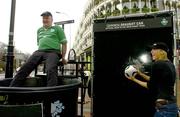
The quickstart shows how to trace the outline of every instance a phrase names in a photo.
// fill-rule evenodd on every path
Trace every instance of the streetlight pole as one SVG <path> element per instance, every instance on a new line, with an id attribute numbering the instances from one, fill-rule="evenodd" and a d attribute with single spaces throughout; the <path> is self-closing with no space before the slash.
<path id="1" fill-rule="evenodd" d="M 13 40 L 14 34 L 14 26 L 15 16 L 15 12 L 16 0 L 11 0 L 11 13 L 10 22 L 9 37 L 9 41 L 7 51 L 6 61 L 7 59 L 6 63 L 6 67 L 5 78 L 12 78 L 13 76 L 13 66 L 14 52 Z"/>
<path id="2" fill-rule="evenodd" d="M 67 13 L 56 11 L 57 14 L 63 14 L 69 17 L 69 15 L 65 14 Z M 62 25 L 62 29 L 64 30 L 64 23 L 59 24 Z M 57 22 L 54 23 L 57 24 Z"/>
<path id="3" fill-rule="evenodd" d="M 66 20 L 64 21 L 56 22 L 53 24 L 61 25 L 63 30 L 64 30 L 65 26 L 65 24 L 69 24 L 74 23 L 74 20 Z M 69 18 L 70 18 L 69 15 L 63 12 L 56 11 L 56 13 L 60 14 L 64 14 L 65 15 Z M 69 47 L 71 48 L 71 39 L 70 40 L 69 46 L 70 45 Z"/>
<path id="4" fill-rule="evenodd" d="M 54 24 L 58 25 L 62 25 L 62 29 L 64 30 L 64 25 L 67 24 L 74 23 L 74 20 L 67 20 L 65 21 L 55 22 Z M 71 46 L 71 39 L 70 41 L 70 48 Z"/>
<path id="5" fill-rule="evenodd" d="M 74 23 L 74 20 L 68 20 L 64 21 L 56 22 L 53 24 L 62 25 L 63 31 L 64 29 L 64 25 L 67 24 Z"/>

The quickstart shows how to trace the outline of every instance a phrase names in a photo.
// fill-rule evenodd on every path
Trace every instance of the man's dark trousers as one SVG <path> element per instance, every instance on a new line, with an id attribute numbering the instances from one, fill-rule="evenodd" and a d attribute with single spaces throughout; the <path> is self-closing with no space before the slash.
<path id="1" fill-rule="evenodd" d="M 10 87 L 15 87 L 22 86 L 24 81 L 29 74 L 43 61 L 45 61 L 47 77 L 47 86 L 56 86 L 58 83 L 58 72 L 57 67 L 58 69 L 58 64 L 60 57 L 60 51 L 59 53 L 55 51 L 48 51 L 50 50 L 46 51 L 38 50 L 36 51 L 32 54 L 28 60 L 20 69 L 14 77 L 10 85 Z"/>

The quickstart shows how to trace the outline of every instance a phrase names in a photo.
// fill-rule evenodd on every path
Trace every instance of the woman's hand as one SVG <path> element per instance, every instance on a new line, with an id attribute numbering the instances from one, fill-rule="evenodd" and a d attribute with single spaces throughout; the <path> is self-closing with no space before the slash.
<path id="1" fill-rule="evenodd" d="M 130 76 L 125 75 L 126 78 L 133 81 L 133 80 L 137 78 L 134 77 L 138 74 L 136 72 L 134 75 L 129 77 Z"/>

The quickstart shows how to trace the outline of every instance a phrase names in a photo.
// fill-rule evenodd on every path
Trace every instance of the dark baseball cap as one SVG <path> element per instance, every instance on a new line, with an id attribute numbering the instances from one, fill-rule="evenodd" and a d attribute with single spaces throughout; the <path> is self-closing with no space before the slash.
<path id="1" fill-rule="evenodd" d="M 52 16 L 51 12 L 47 11 L 44 12 L 40 15 L 43 16 L 51 16 L 52 18 Z"/>
<path id="2" fill-rule="evenodd" d="M 162 42 L 157 42 L 150 46 L 150 49 L 161 49 L 167 52 L 168 54 L 169 50 L 169 49 L 166 43 Z"/>

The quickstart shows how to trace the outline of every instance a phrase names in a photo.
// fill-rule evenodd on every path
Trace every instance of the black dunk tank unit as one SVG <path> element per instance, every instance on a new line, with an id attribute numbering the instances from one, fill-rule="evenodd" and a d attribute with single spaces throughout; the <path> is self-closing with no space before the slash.
<path id="1" fill-rule="evenodd" d="M 93 26 L 93 90 L 93 117 L 101 117 L 105 115 L 109 117 L 153 117 L 154 111 L 154 102 L 152 102 L 151 97 L 147 89 L 142 87 L 126 78 L 124 72 L 125 68 L 129 65 L 135 65 L 146 74 L 150 74 L 150 63 L 152 62 L 150 53 L 148 50 L 148 46 L 153 44 L 155 42 L 163 42 L 167 44 L 170 50 L 169 53 L 169 58 L 172 62 L 173 60 L 174 53 L 173 53 L 176 42 L 174 40 L 174 22 L 173 11 L 161 11 L 163 12 L 158 12 L 143 14 L 128 15 L 124 16 L 113 17 L 109 17 L 101 19 L 95 19 Z"/>

